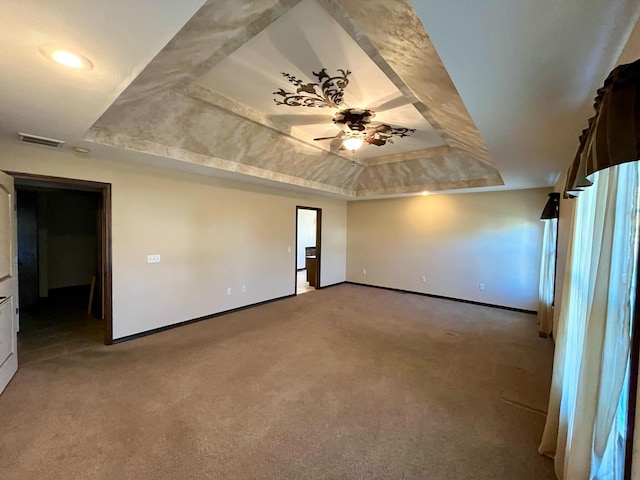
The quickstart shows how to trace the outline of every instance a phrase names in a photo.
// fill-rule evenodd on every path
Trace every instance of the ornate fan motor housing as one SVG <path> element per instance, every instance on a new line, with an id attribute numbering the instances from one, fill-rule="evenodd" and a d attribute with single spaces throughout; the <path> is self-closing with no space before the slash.
<path id="1" fill-rule="evenodd" d="M 340 111 L 336 113 L 333 119 L 333 123 L 339 126 L 343 131 L 347 132 L 343 125 L 349 128 L 349 130 L 364 131 L 376 113 L 369 109 L 349 108 Z"/>

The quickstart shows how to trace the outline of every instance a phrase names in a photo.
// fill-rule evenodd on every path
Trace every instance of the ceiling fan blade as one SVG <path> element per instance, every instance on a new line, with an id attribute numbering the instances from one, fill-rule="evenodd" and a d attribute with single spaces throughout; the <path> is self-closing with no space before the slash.
<path id="1" fill-rule="evenodd" d="M 287 125 L 294 126 L 325 124 L 329 124 L 332 122 L 333 116 L 324 114 L 284 114 L 280 115 L 271 115 L 271 119 L 277 122 L 281 122 Z"/>
<path id="2" fill-rule="evenodd" d="M 402 107 L 411 103 L 404 95 L 400 94 L 395 96 L 382 98 L 376 102 L 375 102 L 367 107 L 377 113 L 387 112 L 385 111 L 389 110 L 393 110 L 395 108 Z"/>
<path id="3" fill-rule="evenodd" d="M 325 137 L 321 137 L 315 138 L 312 140 L 317 141 L 333 139 L 337 139 L 342 137 L 343 133 L 341 131 L 341 133 L 335 136 Z"/>
<path id="4" fill-rule="evenodd" d="M 386 140 L 384 139 L 378 139 L 371 137 L 365 137 L 364 140 L 367 143 L 378 146 L 382 146 L 386 144 Z"/>
<path id="5" fill-rule="evenodd" d="M 397 94 L 390 98 L 388 97 L 379 100 L 368 107 L 375 112 L 379 113 L 412 103 L 402 94 L 397 95 Z"/>

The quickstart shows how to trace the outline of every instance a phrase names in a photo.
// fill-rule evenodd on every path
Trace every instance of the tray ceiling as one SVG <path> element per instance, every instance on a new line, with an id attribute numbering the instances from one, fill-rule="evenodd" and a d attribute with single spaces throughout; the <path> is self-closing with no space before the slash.
<path id="1" fill-rule="evenodd" d="M 276 126 L 279 130 L 303 141 L 312 142 L 314 138 L 336 135 L 341 130 L 331 122 L 336 112 L 345 108 L 368 108 L 376 113 L 373 123 L 383 123 L 415 130 L 413 134 L 383 146 L 365 145 L 357 153 L 357 159 L 362 160 L 445 145 L 444 141 L 424 117 L 411 103 L 411 99 L 404 95 L 326 10 L 314 1 L 305 1 L 297 5 L 207 72 L 196 81 L 197 85 L 242 105 L 243 109 L 236 112 L 241 115 L 249 108 L 261 113 L 251 118 L 263 117 L 271 120 L 266 126 Z M 315 106 L 290 106 L 273 93 L 280 89 L 295 92 L 296 86 L 289 82 L 287 76 L 291 75 L 305 83 L 322 83 L 313 75 L 324 69 L 331 75 L 345 76 L 347 81 L 339 107 Z M 315 145 L 330 152 L 333 141 L 320 141 Z M 351 152 L 338 150 L 333 153 L 352 159 Z M 197 97 L 201 89 L 192 89 L 192 96 Z M 214 99 L 214 95 L 205 96 L 204 100 Z M 219 107 L 221 102 L 211 101 Z"/>
<path id="2" fill-rule="evenodd" d="M 91 128 L 86 140 L 330 192 L 352 197 L 483 186 L 502 185 L 502 179 L 492 163 L 486 147 L 409 1 L 371 0 L 365 3 L 332 0 L 270 1 L 208 1 Z M 331 122 L 336 112 L 344 108 L 368 108 L 377 112 L 372 123 L 415 129 L 411 134 L 380 146 L 365 144 L 355 155 L 339 149 L 340 141 L 313 141 L 315 137 L 335 136 L 341 130 Z M 347 79 L 339 106 L 304 107 L 277 103 L 279 89 L 295 93 L 299 85 L 322 84 L 314 74 L 324 69 L 329 76 L 341 75 Z M 297 85 L 289 81 L 292 76 L 301 81 Z"/>

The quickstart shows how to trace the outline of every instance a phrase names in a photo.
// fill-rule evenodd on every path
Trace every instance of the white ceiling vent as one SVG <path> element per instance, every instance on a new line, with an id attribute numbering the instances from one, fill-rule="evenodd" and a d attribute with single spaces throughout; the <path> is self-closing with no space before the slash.
<path id="1" fill-rule="evenodd" d="M 61 140 L 53 139 L 45 137 L 29 134 L 19 132 L 18 134 L 22 142 L 41 145 L 57 148 L 64 144 L 65 142 Z"/>

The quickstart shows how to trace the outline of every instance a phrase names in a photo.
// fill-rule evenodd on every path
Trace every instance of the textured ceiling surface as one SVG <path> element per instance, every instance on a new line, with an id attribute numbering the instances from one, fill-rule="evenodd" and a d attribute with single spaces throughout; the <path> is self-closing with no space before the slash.
<path id="1" fill-rule="evenodd" d="M 86 135 L 85 140 L 199 165 L 353 197 L 500 185 L 504 182 L 492 162 L 487 149 L 409 0 L 355 2 L 332 0 L 250 0 L 241 2 L 213 0 L 206 2 L 165 48 L 160 52 L 96 122 Z M 314 142 L 315 136 L 331 136 L 340 131 L 331 121 L 335 112 L 345 107 L 378 109 L 374 122 L 416 130 L 383 146 L 365 144 L 355 155 L 335 148 L 335 141 Z M 283 74 L 295 75 L 304 85 L 320 81 L 312 74 L 325 68 L 331 76 L 341 69 L 350 72 L 342 101 L 330 108 L 278 105 L 273 94 L 280 89 L 294 91 L 296 87 Z"/>
<path id="2" fill-rule="evenodd" d="M 298 191 L 312 191 L 348 199 L 410 194 L 421 190 L 476 191 L 552 187 L 576 152 L 578 136 L 592 113 L 593 96 L 613 67 L 639 58 L 640 4 L 637 0 L 546 0 L 420 1 L 398 0 L 234 0 L 111 0 L 107 2 L 21 0 L 0 2 L 0 82 L 0 145 L 21 143 L 17 131 L 67 141 L 60 149 L 81 159 L 74 146 L 90 149 L 84 157 L 134 163 Z M 275 106 L 273 92 L 294 87 L 281 74 L 287 72 L 305 82 L 314 82 L 318 67 L 333 75 L 341 68 L 351 70 L 342 105 L 379 110 L 373 120 L 413 128 L 417 132 L 382 147 L 364 146 L 354 159 L 338 149 L 341 141 L 315 142 L 310 137 L 335 134 L 331 108 L 303 109 Z M 69 70 L 40 54 L 45 43 L 85 55 L 93 64 L 93 70 Z M 251 70 L 252 62 L 257 62 L 251 76 L 229 71 L 232 81 L 211 82 L 225 64 Z"/>

